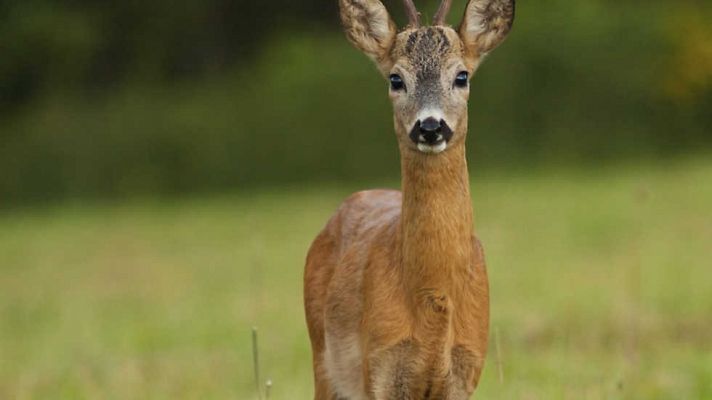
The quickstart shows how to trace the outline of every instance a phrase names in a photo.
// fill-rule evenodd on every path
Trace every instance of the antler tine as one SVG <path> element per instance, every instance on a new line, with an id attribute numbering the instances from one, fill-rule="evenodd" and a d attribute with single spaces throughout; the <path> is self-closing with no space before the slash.
<path id="1" fill-rule="evenodd" d="M 435 15 L 433 25 L 444 25 L 452 4 L 452 0 L 443 0 Z"/>
<path id="2" fill-rule="evenodd" d="M 414 4 L 412 0 L 403 0 L 404 5 L 406 9 L 406 13 L 408 17 L 409 21 L 409 26 L 416 28 L 420 27 L 420 14 Z"/>

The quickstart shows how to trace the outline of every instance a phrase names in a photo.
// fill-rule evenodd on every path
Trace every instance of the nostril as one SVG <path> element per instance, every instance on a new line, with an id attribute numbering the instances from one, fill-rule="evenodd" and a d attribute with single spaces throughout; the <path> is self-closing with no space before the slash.
<path id="1" fill-rule="evenodd" d="M 442 125 L 440 121 L 434 118 L 428 118 L 420 124 L 420 128 L 421 132 L 426 133 L 432 132 L 439 133 L 442 129 Z"/>

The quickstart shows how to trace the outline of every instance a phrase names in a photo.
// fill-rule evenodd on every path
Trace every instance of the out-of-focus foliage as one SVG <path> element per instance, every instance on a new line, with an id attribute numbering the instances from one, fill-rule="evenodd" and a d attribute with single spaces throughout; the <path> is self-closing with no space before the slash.
<path id="1" fill-rule="evenodd" d="M 398 161 L 385 85 L 367 59 L 350 47 L 339 31 L 336 0 L 287 1 L 188 1 L 180 2 L 7 0 L 0 5 L 0 199 L 5 202 L 84 196 L 110 196 L 143 193 L 181 193 L 315 180 L 354 180 L 398 173 Z M 712 24 L 712 6 L 702 1 L 663 1 L 549 0 L 536 2 L 520 1 L 515 28 L 507 42 L 485 63 L 472 83 L 470 154 L 477 167 L 518 167 L 562 162 L 596 164 L 632 157 L 671 157 L 712 145 Z M 457 1 L 450 21 L 455 23 L 465 1 Z M 401 21 L 398 1 L 386 1 Z M 421 8 L 431 10 L 438 2 L 430 1 Z"/>
<path id="2" fill-rule="evenodd" d="M 665 94 L 672 99 L 682 101 L 696 101 L 700 95 L 710 91 L 712 87 L 712 27 L 708 18 L 709 14 L 701 14 L 691 7 L 683 7 L 669 23 L 667 29 L 669 38 L 677 44 L 672 58 L 669 63 L 668 77 L 665 82 Z"/>
<path id="3" fill-rule="evenodd" d="M 134 81 L 144 82 L 164 82 L 182 78 L 194 79 L 242 64 L 240 60 L 255 53 L 270 34 L 286 23 L 298 27 L 294 21 L 323 20 L 336 8 L 336 2 L 328 8 L 315 1 L 296 2 L 285 0 L 274 0 L 266 2 L 215 0 L 208 1 L 190 0 L 175 2 L 165 0 L 139 1 L 108 0 L 100 2 L 84 0 L 4 0 L 0 7 L 0 44 L 2 51 L 0 62 L 0 97 L 4 105 L 22 103 L 58 86 L 70 90 L 98 88 Z"/>

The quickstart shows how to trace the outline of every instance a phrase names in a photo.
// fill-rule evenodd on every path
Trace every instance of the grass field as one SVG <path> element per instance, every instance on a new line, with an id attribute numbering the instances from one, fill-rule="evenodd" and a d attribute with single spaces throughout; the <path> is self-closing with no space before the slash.
<path id="1" fill-rule="evenodd" d="M 265 190 L 258 193 L 171 201 L 146 200 L 117 205 L 99 204 L 7 211 L 0 214 L 0 399 L 255 399 L 251 362 L 250 328 L 259 325 L 263 374 L 275 381 L 271 399 L 308 399 L 312 396 L 309 346 L 302 312 L 301 281 L 303 262 L 308 245 L 340 200 L 357 187 Z M 633 165 L 592 172 L 538 172 L 477 177 L 472 181 L 477 230 L 487 253 L 492 291 L 493 338 L 498 337 L 499 352 L 493 342 L 487 366 L 475 399 L 712 399 L 712 160 L 696 159 L 664 165 Z"/>

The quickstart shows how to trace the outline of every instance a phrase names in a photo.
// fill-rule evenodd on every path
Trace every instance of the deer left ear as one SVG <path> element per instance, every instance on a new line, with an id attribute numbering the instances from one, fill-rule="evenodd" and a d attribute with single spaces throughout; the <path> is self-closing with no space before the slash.
<path id="1" fill-rule="evenodd" d="M 514 21 L 515 11 L 515 0 L 470 0 L 467 6 L 464 18 L 459 31 L 461 39 L 465 45 L 468 60 L 474 63 L 480 58 L 484 56 L 502 43 L 510 31 Z"/>
<path id="2" fill-rule="evenodd" d="M 373 60 L 384 74 L 391 68 L 390 51 L 395 41 L 397 30 L 396 26 L 385 7 L 380 0 L 340 0 L 340 15 L 347 37 L 354 46 L 362 51 Z"/>

